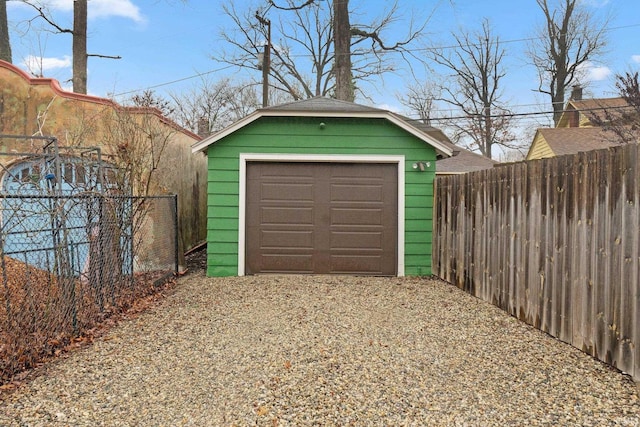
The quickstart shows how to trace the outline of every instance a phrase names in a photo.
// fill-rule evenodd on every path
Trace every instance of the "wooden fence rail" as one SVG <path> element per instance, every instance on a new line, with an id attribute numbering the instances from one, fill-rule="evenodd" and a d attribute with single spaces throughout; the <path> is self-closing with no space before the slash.
<path id="1" fill-rule="evenodd" d="M 609 149 L 501 166 L 493 169 L 463 175 L 438 177 L 436 181 L 436 198 L 433 257 L 434 273 L 468 292 L 501 308 L 520 319 L 610 364 L 640 380 L 640 292 L 639 288 L 640 226 L 640 177 L 638 145 L 626 145 Z"/>

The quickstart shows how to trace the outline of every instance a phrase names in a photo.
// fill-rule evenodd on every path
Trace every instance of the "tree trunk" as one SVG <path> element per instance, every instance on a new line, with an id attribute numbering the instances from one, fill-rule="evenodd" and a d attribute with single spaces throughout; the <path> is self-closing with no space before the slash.
<path id="1" fill-rule="evenodd" d="M 350 23 L 349 19 L 348 0 L 334 0 L 333 4 L 334 10 L 334 40 L 336 63 L 335 62 L 336 90 L 336 99 L 352 102 L 355 100 L 352 80 L 351 61 L 351 53 L 350 49 L 351 43 Z"/>
<path id="2" fill-rule="evenodd" d="M 559 78 L 557 82 L 557 87 L 555 91 L 551 96 L 553 108 L 553 116 L 554 126 L 557 126 L 564 111 L 565 95 L 565 86 L 567 85 L 566 78 L 563 78 L 561 82 Z"/>
<path id="3" fill-rule="evenodd" d="M 596 20 L 583 1 L 577 0 L 536 0 L 545 18 L 544 24 L 540 30 L 539 37 L 530 46 L 528 54 L 537 68 L 540 81 L 539 92 L 549 95 L 552 103 L 554 124 L 557 125 L 562 115 L 565 101 L 565 93 L 570 86 L 579 82 L 580 67 L 602 54 L 607 43 L 606 34 L 607 20 L 602 21 Z M 541 87 L 548 83 L 548 89 Z"/>
<path id="4" fill-rule="evenodd" d="M 74 0 L 74 11 L 73 34 L 72 50 L 73 62 L 73 77 L 72 75 L 73 91 L 77 93 L 87 94 L 87 6 L 88 0 Z"/>
<path id="5" fill-rule="evenodd" d="M 491 103 L 486 103 L 483 111 L 484 127 L 485 131 L 484 136 L 483 146 L 479 147 L 481 152 L 485 157 L 492 158 L 492 147 L 494 143 L 493 137 L 494 127 L 492 122 L 491 111 Z"/>
<path id="6" fill-rule="evenodd" d="M 7 0 L 0 0 L 0 59 L 10 63 L 12 62 L 12 57 L 10 41 L 8 29 L 7 6 Z"/>

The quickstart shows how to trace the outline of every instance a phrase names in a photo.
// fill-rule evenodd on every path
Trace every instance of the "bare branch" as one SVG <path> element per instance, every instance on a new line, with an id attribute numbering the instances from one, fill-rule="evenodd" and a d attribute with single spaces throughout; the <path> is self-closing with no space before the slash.
<path id="1" fill-rule="evenodd" d="M 316 0 L 309 0 L 299 5 L 291 5 L 286 7 L 277 5 L 274 0 L 269 0 L 269 4 L 277 9 L 290 11 L 295 10 L 299 10 L 304 8 L 315 3 Z"/>
<path id="2" fill-rule="evenodd" d="M 417 114 L 421 122 L 430 126 L 435 104 L 441 97 L 442 91 L 441 87 L 437 84 L 430 82 L 419 83 L 421 84 L 413 84 L 408 86 L 407 93 L 400 97 L 400 102 L 413 113 Z"/>
<path id="3" fill-rule="evenodd" d="M 608 20 L 598 21 L 579 0 L 558 0 L 559 6 L 553 10 L 549 5 L 549 0 L 536 0 L 544 17 L 544 25 L 537 31 L 537 35 L 529 45 L 527 55 L 538 71 L 538 86 L 537 91 L 550 96 L 554 115 L 554 123 L 558 123 L 564 107 L 566 89 L 578 83 L 583 85 L 581 71 L 586 63 L 596 60 L 599 55 L 603 53 L 607 43 L 605 35 Z"/>
<path id="4" fill-rule="evenodd" d="M 264 0 L 266 4 L 261 13 L 271 8 L 272 33 L 280 36 L 273 41 L 271 54 L 272 60 L 269 82 L 273 87 L 287 91 L 296 99 L 322 95 L 336 96 L 336 76 L 340 67 L 338 63 L 345 53 L 337 55 L 335 25 L 337 20 L 330 2 L 323 1 L 281 0 Z M 340 49 L 351 57 L 350 76 L 346 78 L 352 89 L 363 95 L 358 83 L 369 82 L 389 72 L 397 70 L 396 59 L 405 60 L 416 57 L 411 48 L 422 36 L 426 23 L 416 26 L 411 21 L 407 35 L 401 40 L 388 41 L 385 31 L 400 19 L 396 3 L 381 18 L 368 24 L 349 25 L 346 33 L 348 49 Z M 216 60 L 247 70 L 256 68 L 258 55 L 263 49 L 267 37 L 253 14 L 236 10 L 233 2 L 229 1 L 223 5 L 223 12 L 231 18 L 232 25 L 222 30 L 221 37 L 225 43 L 219 51 L 211 57 Z M 393 56 L 389 52 L 396 52 L 399 56 Z M 349 2 L 344 0 L 341 4 Z"/>
<path id="5" fill-rule="evenodd" d="M 175 94 L 170 95 L 173 103 L 171 117 L 184 127 L 203 136 L 210 134 L 227 126 L 245 116 L 259 107 L 258 97 L 256 91 L 257 82 L 247 82 L 239 84 L 233 84 L 229 78 L 214 82 L 203 77 L 199 83 L 191 90 L 185 93 Z"/>
<path id="6" fill-rule="evenodd" d="M 355 38 L 354 45 L 368 39 L 372 42 L 372 49 L 379 49 L 385 51 L 405 51 L 405 46 L 409 45 L 419 39 L 424 32 L 429 19 L 426 20 L 415 30 L 413 21 L 409 24 L 407 35 L 403 40 L 390 44 L 385 43 L 381 34 L 387 28 L 392 24 L 399 20 L 399 10 L 397 0 L 392 6 L 382 17 L 378 22 L 374 22 L 368 25 L 356 24 L 351 27 L 351 35 Z"/>
<path id="7" fill-rule="evenodd" d="M 460 110 L 467 117 L 460 122 L 450 124 L 454 132 L 454 140 L 480 152 L 485 156 L 491 158 L 493 145 L 509 146 L 515 137 L 510 130 L 511 126 L 511 118 L 501 115 L 509 112 L 502 102 L 501 80 L 505 75 L 502 63 L 505 53 L 498 38 L 492 34 L 489 21 L 485 19 L 482 24 L 482 30 L 472 33 L 463 31 L 459 34 L 452 34 L 457 48 L 453 51 L 435 50 L 432 54 L 432 59 L 450 71 L 454 82 L 450 80 L 439 88 L 443 93 L 441 100 Z"/>
<path id="8" fill-rule="evenodd" d="M 96 54 L 87 54 L 87 57 L 95 57 L 109 59 L 122 59 L 122 57 L 120 56 L 115 56 Z"/>
<path id="9" fill-rule="evenodd" d="M 73 34 L 73 29 L 69 28 L 65 28 L 61 26 L 52 18 L 51 13 L 46 6 L 41 5 L 37 2 L 33 2 L 24 0 L 21 0 L 21 2 L 31 7 L 38 12 L 38 17 L 42 19 L 59 33 Z"/>
<path id="10" fill-rule="evenodd" d="M 602 111 L 595 110 L 590 112 L 590 121 L 596 126 L 601 127 L 614 135 L 618 142 L 622 144 L 631 143 L 638 143 L 640 140 L 640 80 L 639 73 L 628 72 L 623 75 L 616 75 L 616 87 L 621 97 L 624 101 L 623 105 L 607 106 L 605 100 L 602 101 Z"/>

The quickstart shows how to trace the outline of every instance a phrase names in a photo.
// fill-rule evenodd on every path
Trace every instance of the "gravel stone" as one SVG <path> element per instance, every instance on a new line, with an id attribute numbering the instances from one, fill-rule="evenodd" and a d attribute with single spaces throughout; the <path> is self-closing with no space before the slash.
<path id="1" fill-rule="evenodd" d="M 0 426 L 13 426 L 406 426 L 640 426 L 640 405 L 638 389 L 630 377 L 557 340 L 446 283 L 432 279 L 329 276 L 257 276 L 207 279 L 201 271 L 181 278 L 175 292 L 157 306 L 135 318 L 120 324 L 92 345 L 46 366 L 43 373 L 0 400 Z"/>

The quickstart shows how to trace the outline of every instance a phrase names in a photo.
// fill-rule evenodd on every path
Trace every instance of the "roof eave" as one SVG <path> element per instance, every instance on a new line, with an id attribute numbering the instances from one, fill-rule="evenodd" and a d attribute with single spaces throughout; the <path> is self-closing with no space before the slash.
<path id="1" fill-rule="evenodd" d="M 336 111 L 286 111 L 264 109 L 257 110 L 226 128 L 192 145 L 192 153 L 203 151 L 216 142 L 257 120 L 263 117 L 316 117 L 339 118 L 363 118 L 386 119 L 430 145 L 434 147 L 439 154 L 449 157 L 453 155 L 453 150 L 434 138 L 410 125 L 407 122 L 384 110 L 360 112 Z"/>

